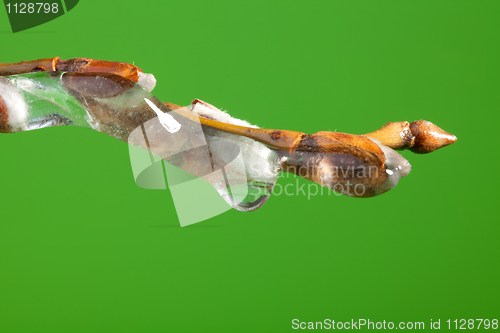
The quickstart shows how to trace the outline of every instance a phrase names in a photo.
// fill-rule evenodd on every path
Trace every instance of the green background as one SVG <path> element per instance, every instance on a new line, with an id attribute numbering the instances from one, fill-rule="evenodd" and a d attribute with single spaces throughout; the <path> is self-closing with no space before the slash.
<path id="1" fill-rule="evenodd" d="M 442 330 L 447 319 L 500 318 L 500 283 L 498 146 L 500 1 L 479 1 L 97 1 L 83 0 L 70 12 L 46 24 L 13 35 L 5 12 L 0 11 L 1 63 L 57 56 L 62 58 L 85 57 L 134 63 L 159 80 L 154 92 L 159 99 L 183 105 L 198 97 L 262 127 L 296 130 L 308 133 L 325 130 L 353 133 L 369 133 L 389 121 L 428 119 L 459 137 L 456 144 L 426 156 L 402 152 L 412 165 L 412 172 L 393 190 L 376 198 L 360 199 L 324 194 L 318 197 L 274 195 L 261 209 L 247 214 L 233 210 L 190 227 L 180 228 L 169 192 L 141 189 L 135 185 L 126 144 L 98 132 L 68 127 L 0 135 L 0 332 L 290 332 L 293 318 L 305 321 L 368 319 L 375 321 L 425 321 L 441 319 Z M 307 184 L 306 179 L 280 178 L 280 184 Z"/>

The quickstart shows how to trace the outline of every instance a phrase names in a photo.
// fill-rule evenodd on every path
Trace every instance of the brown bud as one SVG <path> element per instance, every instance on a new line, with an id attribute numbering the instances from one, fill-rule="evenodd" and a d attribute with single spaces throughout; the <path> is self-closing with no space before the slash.
<path id="1" fill-rule="evenodd" d="M 105 73 L 117 75 L 128 79 L 137 82 L 139 77 L 139 72 L 143 72 L 140 68 L 131 64 L 121 62 L 107 61 L 85 58 L 74 58 L 72 59 L 64 60 L 58 59 L 56 66 L 56 70 L 75 73 Z"/>
<path id="2" fill-rule="evenodd" d="M 415 121 L 410 124 L 410 128 L 412 133 L 415 137 L 415 142 L 414 146 L 409 149 L 416 153 L 421 153 L 419 154 L 429 153 L 436 150 L 440 148 L 454 143 L 457 139 L 455 136 L 443 130 L 439 127 L 428 121 L 422 120 L 418 120 L 420 121 Z"/>

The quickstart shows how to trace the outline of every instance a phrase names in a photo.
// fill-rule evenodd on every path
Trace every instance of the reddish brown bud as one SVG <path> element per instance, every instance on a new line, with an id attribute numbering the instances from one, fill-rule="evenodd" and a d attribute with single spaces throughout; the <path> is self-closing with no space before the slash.
<path id="1" fill-rule="evenodd" d="M 410 148 L 414 153 L 418 153 L 422 154 L 431 152 L 456 142 L 457 138 L 453 135 L 443 130 L 439 127 L 428 121 L 422 120 L 418 120 L 420 121 L 415 121 L 410 124 L 410 128 L 412 133 L 415 137 L 415 142 L 414 146 Z"/>

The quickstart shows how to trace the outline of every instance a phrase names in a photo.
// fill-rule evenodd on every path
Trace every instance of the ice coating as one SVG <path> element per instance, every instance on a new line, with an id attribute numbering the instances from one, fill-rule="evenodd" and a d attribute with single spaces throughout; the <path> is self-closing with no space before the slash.
<path id="1" fill-rule="evenodd" d="M 263 182 L 275 182 L 281 167 L 278 154 L 273 150 L 261 143 L 245 137 L 240 137 L 230 133 L 206 128 L 205 131 L 206 137 L 208 142 L 215 145 L 222 142 L 228 142 L 238 145 L 245 161 L 245 165 L 247 176 L 251 179 Z M 223 150 L 223 145 L 219 144 L 217 149 L 212 151 L 224 159 L 224 157 L 227 152 Z"/>
<path id="2" fill-rule="evenodd" d="M 149 151 L 174 166 L 210 183 L 230 206 L 241 211 L 249 211 L 257 209 L 267 200 L 277 179 L 279 165 L 276 153 L 260 143 L 247 138 L 242 138 L 230 133 L 225 133 L 218 130 L 204 127 L 198 122 L 184 117 L 171 111 L 172 116 L 180 125 L 180 130 L 175 132 L 167 130 L 158 118 L 153 118 L 134 130 L 129 137 L 129 143 Z M 167 175 L 169 184 L 183 183 L 182 177 L 178 180 L 175 175 Z M 149 158 L 145 155 L 144 160 L 146 164 Z M 258 163 L 258 170 L 253 163 Z M 213 200 L 207 197 L 203 200 Z"/>
<path id="3" fill-rule="evenodd" d="M 28 106 L 25 100 L 19 92 L 16 86 L 16 79 L 10 80 L 4 77 L 0 77 L 0 96 L 2 96 L 4 102 L 8 113 L 8 125 L 16 129 L 21 129 L 26 126 L 26 123 L 28 119 Z"/>
<path id="4" fill-rule="evenodd" d="M 73 125 L 94 129 L 146 150 L 177 167 L 210 183 L 229 205 L 239 210 L 249 211 L 259 208 L 271 195 L 280 172 L 291 172 L 338 192 L 355 197 L 368 197 L 381 194 L 396 186 L 399 180 L 409 173 L 411 166 L 402 156 L 379 141 L 364 136 L 333 132 L 318 132 L 310 135 L 292 131 L 259 129 L 255 126 L 220 126 L 220 122 L 211 123 L 213 117 L 230 123 L 244 125 L 248 123 L 237 119 L 204 102 L 196 100 L 186 114 L 174 112 L 163 104 L 140 85 L 120 76 L 108 74 L 90 74 L 55 72 L 42 72 L 0 78 L 0 94 L 5 99 L 9 114 L 9 124 L 11 132 L 63 125 Z M 155 129 L 150 122 L 156 119 L 159 127 Z M 132 136 L 135 131 L 139 136 Z"/>
<path id="5" fill-rule="evenodd" d="M 234 172 L 245 176 L 245 185 L 248 193 L 246 200 L 232 201 L 225 200 L 233 207 L 241 211 L 250 211 L 259 208 L 269 197 L 276 183 L 281 167 L 281 161 L 278 153 L 261 143 L 254 140 L 215 129 L 204 127 L 204 131 L 208 146 L 210 147 L 212 155 L 222 160 L 224 164 L 228 164 L 233 160 L 234 152 L 226 147 L 237 146 L 242 158 L 243 163 L 237 165 L 233 165 Z M 223 197 L 224 188 L 216 188 Z"/>
<path id="6" fill-rule="evenodd" d="M 410 173 L 411 169 L 411 164 L 401 155 L 394 150 L 382 144 L 376 139 L 370 139 L 373 141 L 381 148 L 385 155 L 386 159 L 385 163 L 386 171 L 388 175 L 387 180 L 380 186 L 375 189 L 377 195 L 381 194 L 395 187 L 398 183 L 401 178 L 406 176 Z"/>

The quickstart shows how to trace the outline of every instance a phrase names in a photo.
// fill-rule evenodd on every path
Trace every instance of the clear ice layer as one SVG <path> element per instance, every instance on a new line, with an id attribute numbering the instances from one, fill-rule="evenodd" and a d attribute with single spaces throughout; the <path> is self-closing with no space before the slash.
<path id="1" fill-rule="evenodd" d="M 251 138 L 230 133 L 221 129 L 201 124 L 195 113 L 191 119 L 171 110 L 138 84 L 118 76 L 107 74 L 94 75 L 58 72 L 41 72 L 5 77 L 0 77 L 0 92 L 6 103 L 9 114 L 9 132 L 17 132 L 55 126 L 70 125 L 93 129 L 105 133 L 130 144 L 133 169 L 138 185 L 147 188 L 166 188 L 165 179 L 161 176 L 166 174 L 170 188 L 191 182 L 196 179 L 202 179 L 209 183 L 230 206 L 241 211 L 252 211 L 263 205 L 272 193 L 280 172 L 293 172 L 338 192 L 354 196 L 362 196 L 352 190 L 340 189 L 338 185 L 347 186 L 350 182 L 355 186 L 364 186 L 370 191 L 366 196 L 378 195 L 394 187 L 410 170 L 410 164 L 394 150 L 376 142 L 385 155 L 385 164 L 377 170 L 384 173 L 372 179 L 361 171 L 369 170 L 370 164 L 361 158 L 346 153 L 305 150 L 292 152 L 268 146 Z M 205 193 L 203 198 L 196 199 L 210 205 L 211 199 Z M 161 160 L 169 164 L 163 168 Z M 192 198 L 196 189 L 190 189 Z M 154 171 L 155 176 L 145 175 Z M 300 169 L 305 167 L 306 175 Z"/>

